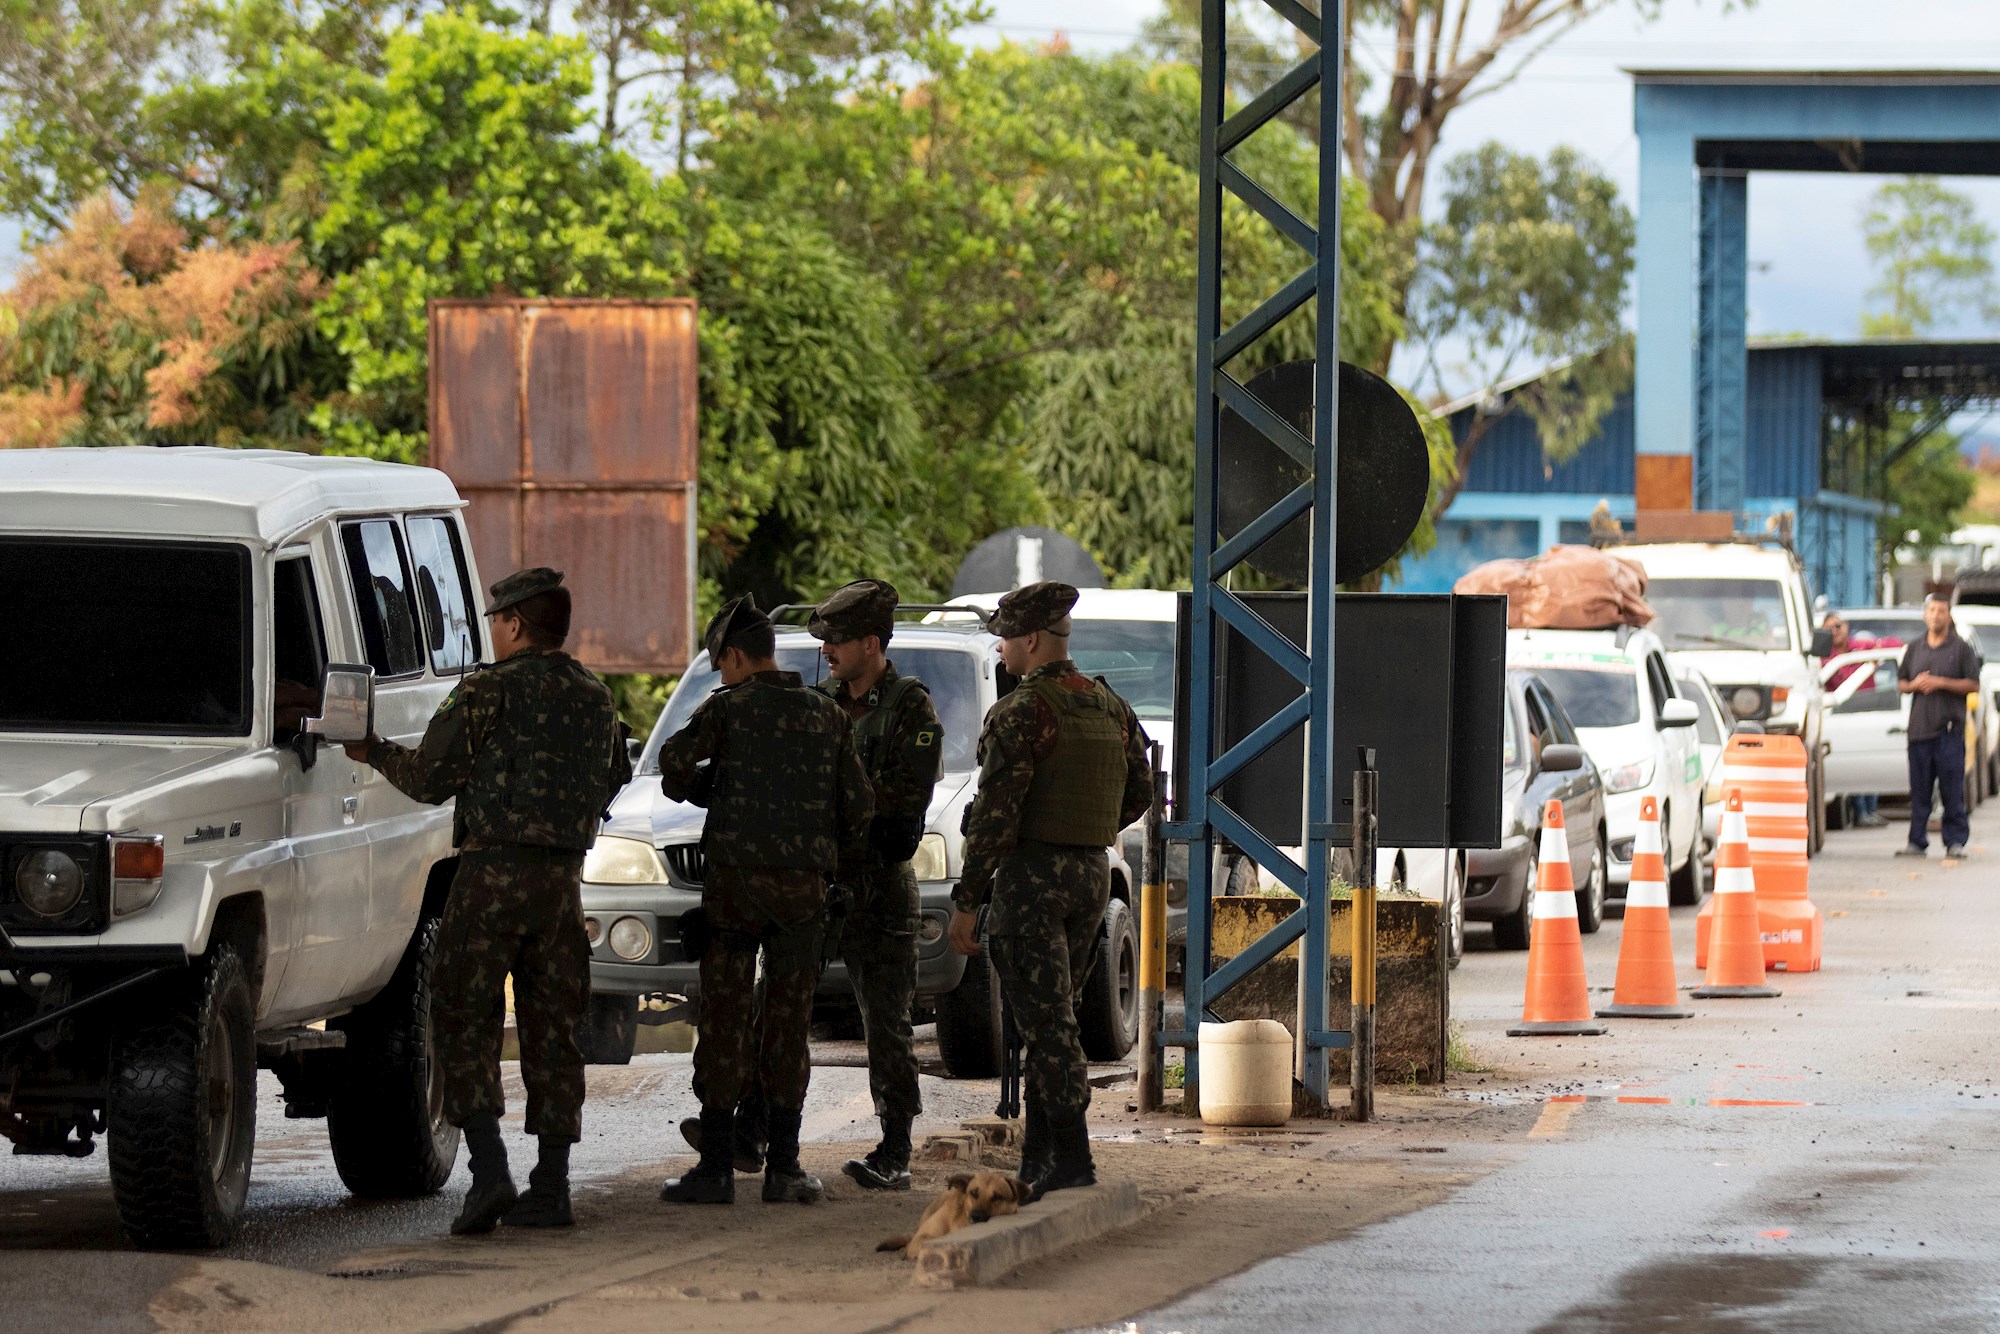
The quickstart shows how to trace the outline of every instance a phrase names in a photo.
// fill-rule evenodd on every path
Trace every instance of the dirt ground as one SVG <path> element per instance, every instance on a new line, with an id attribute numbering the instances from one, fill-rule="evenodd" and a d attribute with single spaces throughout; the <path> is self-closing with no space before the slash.
<path id="1" fill-rule="evenodd" d="M 176 1331 L 287 1331 L 329 1329 L 497 1331 L 654 1330 L 665 1324 L 724 1332 L 785 1326 L 827 1331 L 963 1329 L 1054 1330 L 1114 1322 L 1294 1246 L 1316 1242 L 1435 1202 L 1455 1186 L 1500 1164 L 1492 1140 L 1527 1130 L 1534 1108 L 1484 1106 L 1452 1094 L 1396 1092 L 1381 1096 L 1373 1125 L 1297 1122 L 1281 1132 L 1213 1132 L 1174 1116 L 1140 1118 L 1128 1110 L 1130 1091 L 1109 1089 L 1099 1096 L 1094 1128 L 1100 1178 L 1136 1181 L 1151 1212 L 1142 1223 L 1021 1271 L 996 1287 L 956 1293 L 915 1289 L 900 1255 L 874 1253 L 875 1242 L 908 1229 L 957 1164 L 920 1163 L 916 1192 L 891 1196 L 865 1193 L 838 1174 L 839 1163 L 867 1145 L 808 1145 L 804 1162 L 828 1183 L 828 1199 L 819 1207 L 765 1206 L 745 1176 L 734 1208 L 670 1209 L 656 1201 L 657 1182 L 686 1161 L 649 1164 L 578 1194 L 575 1231 L 435 1241 L 355 1253 L 319 1273 L 249 1262 L 190 1259 L 159 1288 L 145 1308 L 159 1328 Z"/>

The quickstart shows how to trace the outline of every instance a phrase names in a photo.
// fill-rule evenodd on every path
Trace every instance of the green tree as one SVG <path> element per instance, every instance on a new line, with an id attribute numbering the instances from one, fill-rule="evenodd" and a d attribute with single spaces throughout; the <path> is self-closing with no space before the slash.
<path id="1" fill-rule="evenodd" d="M 1622 328 L 1623 295 L 1634 258 L 1635 223 L 1609 179 L 1573 149 L 1556 148 L 1545 161 L 1491 143 L 1452 162 L 1446 172 L 1442 216 L 1420 232 L 1417 277 L 1408 292 L 1409 330 L 1426 354 L 1422 382 L 1441 383 L 1446 375 L 1438 360 L 1444 348 L 1457 348 L 1466 360 L 1451 377 L 1492 387 L 1515 375 L 1551 368 L 1535 382 L 1498 401 L 1496 411 L 1477 413 L 1457 444 L 1454 477 L 1461 480 L 1486 431 L 1514 409 L 1533 417 L 1547 458 L 1560 463 L 1584 445 L 1631 378 L 1631 345 Z M 1456 479 L 1438 493 L 1440 511 L 1457 495 Z"/>
<path id="2" fill-rule="evenodd" d="M 2000 294 L 1996 293 L 1991 252 L 1994 230 L 1979 218 L 1971 198 L 1919 175 L 1885 183 L 1875 191 L 1864 214 L 1863 227 L 1867 249 L 1881 274 L 1868 296 L 1885 304 L 1864 314 L 1861 329 L 1868 336 L 1904 337 L 1928 332 L 1964 312 L 1990 320 L 2000 316 Z"/>

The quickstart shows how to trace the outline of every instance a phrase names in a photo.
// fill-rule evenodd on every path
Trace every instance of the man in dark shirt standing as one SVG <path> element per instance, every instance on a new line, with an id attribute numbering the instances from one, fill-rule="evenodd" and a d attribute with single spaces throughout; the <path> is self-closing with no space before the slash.
<path id="1" fill-rule="evenodd" d="M 1949 603 L 1942 595 L 1932 594 L 1924 602 L 1925 637 L 1907 648 L 1898 670 L 1899 690 L 1912 696 L 1908 731 L 1911 819 L 1908 845 L 1897 855 L 1925 857 L 1933 784 L 1940 790 L 1944 809 L 1942 831 L 1948 857 L 1964 857 L 1969 833 L 1964 776 L 1966 697 L 1977 693 L 1981 663 L 1978 653 L 1954 630 Z"/>

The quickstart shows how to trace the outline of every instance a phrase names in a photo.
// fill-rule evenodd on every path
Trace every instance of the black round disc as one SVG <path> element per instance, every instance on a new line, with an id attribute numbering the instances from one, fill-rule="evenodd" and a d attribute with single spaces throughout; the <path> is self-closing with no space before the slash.
<path id="1" fill-rule="evenodd" d="M 1346 583 L 1379 569 L 1399 552 L 1421 519 L 1429 488 L 1429 461 L 1422 428 L 1409 404 L 1389 382 L 1360 367 L 1341 363 L 1338 407 L 1339 445 L 1335 578 Z M 1307 479 L 1310 471 L 1231 409 L 1224 408 L 1218 445 L 1220 457 L 1219 519 L 1224 539 L 1241 530 Z M 1270 368 L 1246 383 L 1248 392 L 1309 440 L 1312 435 L 1314 362 L 1297 361 Z M 1247 564 L 1269 576 L 1302 585 L 1309 582 L 1310 544 L 1309 515 L 1286 524 L 1247 558 Z"/>

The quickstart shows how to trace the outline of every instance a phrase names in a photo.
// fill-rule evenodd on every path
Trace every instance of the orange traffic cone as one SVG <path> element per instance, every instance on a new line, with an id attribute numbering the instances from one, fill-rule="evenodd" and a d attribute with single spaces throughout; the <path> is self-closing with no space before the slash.
<path id="1" fill-rule="evenodd" d="M 1692 1011 L 1679 1007 L 1670 928 L 1668 891 L 1657 798 L 1643 797 L 1624 911 L 1620 952 L 1613 1003 L 1597 1010 L 1598 1017 L 1661 1018 L 1690 1018 Z"/>
<path id="2" fill-rule="evenodd" d="M 1545 807 L 1538 859 L 1538 882 L 1531 908 L 1532 926 L 1522 1024 L 1507 1029 L 1508 1036 L 1604 1034 L 1605 1026 L 1592 1021 L 1576 907 L 1574 882 L 1560 801 L 1550 800 Z"/>
<path id="3" fill-rule="evenodd" d="M 1712 938 L 1705 984 L 1690 993 L 1696 998 L 1775 997 L 1782 993 L 1765 985 L 1763 950 L 1742 792 L 1732 786 L 1727 791 L 1715 872 Z"/>

